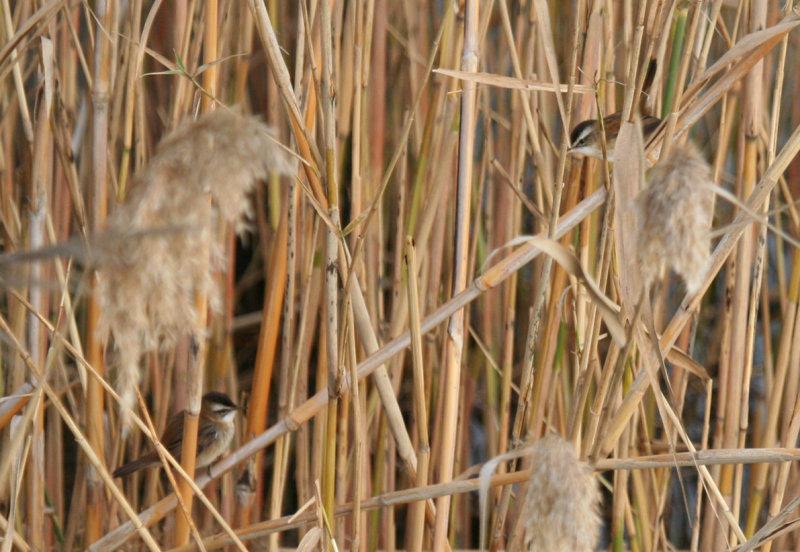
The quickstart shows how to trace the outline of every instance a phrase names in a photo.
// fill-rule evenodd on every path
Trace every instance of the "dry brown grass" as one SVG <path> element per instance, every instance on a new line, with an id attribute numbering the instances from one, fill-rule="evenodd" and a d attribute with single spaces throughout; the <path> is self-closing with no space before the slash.
<path id="1" fill-rule="evenodd" d="M 800 548 L 797 532 L 785 524 L 800 500 L 800 471 L 793 450 L 800 434 L 800 258 L 794 241 L 800 231 L 796 154 L 800 151 L 800 81 L 793 67 L 798 51 L 799 13 L 783 10 L 783 2 L 624 2 L 620 0 L 0 1 L 0 550 L 186 549 L 185 538 L 204 539 L 209 550 L 233 542 L 225 523 L 241 534 L 236 547 L 265 550 L 319 541 L 342 550 L 478 548 L 478 511 L 469 493 L 477 488 L 478 464 L 517 453 L 547 434 L 579 445 L 535 461 L 534 472 L 588 489 L 590 480 L 603 482 L 600 533 L 587 532 L 573 550 L 603 543 L 614 550 Z M 130 408 L 133 431 L 123 432 L 125 407 L 138 387 L 158 435 L 171 412 L 187 407 L 187 436 L 192 434 L 191 409 L 203 390 L 222 390 L 249 407 L 230 454 L 196 480 L 207 496 L 195 501 L 193 527 L 157 470 L 114 482 L 109 473 L 154 439 L 143 420 L 142 408 Z M 487 495 L 488 546 L 493 550 L 524 548 L 523 505 L 560 488 L 534 483 L 529 500 L 514 492 L 530 475 L 525 460 L 501 460 Z M 613 167 L 567 156 L 566 136 L 580 121 L 621 111 L 625 122 L 636 116 L 634 105 L 666 121 L 650 143 L 641 145 L 631 124 L 619 144 Z M 564 521 L 592 518 L 594 498 L 565 498 L 563 509 L 539 509 Z M 662 283 L 651 297 L 654 314 L 644 332 L 631 282 Z M 636 97 L 649 58 L 659 69 L 645 102 Z M 714 203 L 707 182 L 734 195 L 742 208 L 719 196 Z M 237 239 L 235 231 L 250 226 L 249 239 Z M 267 134 L 302 158 L 298 163 Z"/>

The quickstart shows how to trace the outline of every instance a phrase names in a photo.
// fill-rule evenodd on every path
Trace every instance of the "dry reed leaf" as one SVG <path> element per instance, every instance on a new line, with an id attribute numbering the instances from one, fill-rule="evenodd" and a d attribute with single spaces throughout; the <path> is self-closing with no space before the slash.
<path id="1" fill-rule="evenodd" d="M 7 38 L 0 51 L 0 80 L 4 80 L 7 73 L 13 64 L 12 53 L 26 38 L 31 39 L 43 29 L 58 12 L 62 7 L 66 0 L 59 0 L 50 2 L 40 8 L 21 24 L 17 29 L 13 37 Z"/>
<path id="2" fill-rule="evenodd" d="M 485 547 L 487 537 L 488 515 L 488 496 L 492 475 L 496 470 L 500 463 L 518 458 L 527 454 L 532 450 L 532 446 L 527 446 L 494 457 L 484 463 L 480 470 L 479 477 L 480 526 L 479 550 L 483 551 Z"/>
<path id="3" fill-rule="evenodd" d="M 568 273 L 581 280 L 598 311 L 601 315 L 611 335 L 619 346 L 624 346 L 627 339 L 624 327 L 617 314 L 617 307 L 602 291 L 588 272 L 584 270 L 577 257 L 565 247 L 556 241 L 548 238 L 540 237 L 531 237 L 526 240 L 551 257 Z"/>
<path id="4" fill-rule="evenodd" d="M 704 366 L 700 364 L 684 352 L 678 349 L 673 346 L 667 353 L 666 359 L 675 366 L 691 373 L 703 380 L 707 381 L 712 378 Z"/>
<path id="5" fill-rule="evenodd" d="M 746 35 L 690 85 L 684 94 L 678 123 L 675 130 L 675 137 L 680 137 L 717 103 L 725 93 L 729 92 L 732 86 L 743 77 L 780 42 L 785 35 L 800 25 L 800 16 L 790 11 L 781 22 L 768 28 Z M 664 136 L 664 128 L 652 136 L 648 146 L 648 152 L 654 152 L 659 148 Z M 701 94 L 703 88 L 711 78 L 725 68 L 724 75 Z M 731 63 L 733 67 L 725 69 Z"/>
<path id="6" fill-rule="evenodd" d="M 536 22 L 539 27 L 538 35 L 540 39 L 547 67 L 549 71 L 551 79 L 557 91 L 555 97 L 559 110 L 564 133 L 569 135 L 568 119 L 564 103 L 564 99 L 560 91 L 560 82 L 558 64 L 557 60 L 558 56 L 554 42 L 554 35 L 551 24 L 551 17 L 549 12 L 548 3 L 544 0 L 534 0 L 533 3 L 538 17 Z"/>
<path id="7" fill-rule="evenodd" d="M 588 552 L 596 549 L 601 521 L 598 512 L 600 493 L 591 468 L 584 462 L 579 461 L 573 444 L 554 434 L 535 442 L 532 448 L 530 477 L 521 522 L 525 527 L 524 549 L 537 552 Z"/>
<path id="8" fill-rule="evenodd" d="M 317 550 L 321 542 L 324 533 L 320 527 L 312 527 L 301 540 L 297 548 L 297 552 L 305 552 L 315 550 Z"/>
<path id="9" fill-rule="evenodd" d="M 230 222 L 240 231 L 246 228 L 246 216 L 252 211 L 248 195 L 257 180 L 265 178 L 270 171 L 289 173 L 293 167 L 290 157 L 269 135 L 269 128 L 254 118 L 241 116 L 220 108 L 196 120 L 183 123 L 160 143 L 150 163 L 134 176 L 128 197 L 109 218 L 108 230 L 97 244 L 98 292 L 102 309 L 99 327 L 104 340 L 113 335 L 117 369 L 117 388 L 122 398 L 122 413 L 133 407 L 135 397 L 134 390 L 139 380 L 139 361 L 142 354 L 173 344 L 178 336 L 193 328 L 196 316 L 193 299 L 195 293 L 206 294 L 212 309 L 218 308 L 218 293 L 212 278 L 214 270 L 222 265 L 222 246 L 213 236 L 217 223 Z"/>
<path id="10" fill-rule="evenodd" d="M 649 288 L 657 279 L 662 279 L 670 267 L 683 277 L 688 292 L 692 294 L 700 288 L 710 253 L 710 226 L 713 204 L 713 194 L 711 186 L 711 168 L 693 146 L 674 144 L 667 158 L 661 159 L 648 176 L 649 186 L 636 198 L 637 226 L 637 262 L 643 285 Z"/>
<path id="11" fill-rule="evenodd" d="M 752 32 L 741 38 L 702 74 L 687 90 L 687 94 L 694 94 L 710 79 L 729 65 L 743 57 L 755 53 L 760 53 L 759 60 L 766 52 L 760 51 L 764 45 L 769 45 L 768 51 L 786 34 L 800 24 L 800 17 L 793 12 L 789 12 L 780 22 L 768 28 Z"/>
<path id="12" fill-rule="evenodd" d="M 499 88 L 551 92 L 557 91 L 556 85 L 549 83 L 516 78 L 507 76 L 483 72 L 477 72 L 473 73 L 457 70 L 442 68 L 436 68 L 433 72 L 462 80 Z M 596 88 L 590 86 L 577 84 L 572 87 L 574 92 L 580 94 L 591 94 L 596 92 Z M 560 85 L 558 89 L 563 93 L 568 92 L 568 85 Z"/>
<path id="13" fill-rule="evenodd" d="M 615 160 L 613 178 L 615 207 L 614 212 L 614 232 L 620 283 L 622 312 L 626 319 L 632 318 L 638 300 L 640 287 L 639 278 L 635 266 L 635 237 L 631 231 L 635 226 L 635 216 L 632 201 L 643 187 L 645 166 L 643 147 L 643 140 L 640 123 L 623 121 L 615 145 L 614 156 Z"/>

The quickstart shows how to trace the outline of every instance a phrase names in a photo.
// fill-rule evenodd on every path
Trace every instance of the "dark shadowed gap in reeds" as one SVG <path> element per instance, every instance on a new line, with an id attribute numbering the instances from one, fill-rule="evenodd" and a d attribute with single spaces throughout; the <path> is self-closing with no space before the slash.
<path id="1" fill-rule="evenodd" d="M 404 0 L 84 1 L 0 2 L 0 550 L 216 549 L 509 550 L 797 550 L 800 479 L 795 448 L 800 430 L 800 263 L 797 257 L 800 102 L 796 66 L 800 18 L 788 2 L 703 0 L 697 2 Z M 169 482 L 184 479 L 178 464 L 114 480 L 112 470 L 153 447 L 171 413 L 194 406 L 205 390 L 218 390 L 247 405 L 229 454 L 183 487 L 184 501 L 194 494 L 192 522 L 188 524 Z M 566 155 L 568 134 L 579 122 L 618 113 L 623 121 L 619 135 L 602 137 L 615 163 Z M 486 542 L 480 542 L 480 465 L 502 454 L 486 485 Z M 665 120 L 648 142 L 640 136 L 637 121 L 645 114 Z M 650 59 L 657 61 L 654 84 L 639 98 Z M 562 541 L 545 531 L 568 526 Z"/>

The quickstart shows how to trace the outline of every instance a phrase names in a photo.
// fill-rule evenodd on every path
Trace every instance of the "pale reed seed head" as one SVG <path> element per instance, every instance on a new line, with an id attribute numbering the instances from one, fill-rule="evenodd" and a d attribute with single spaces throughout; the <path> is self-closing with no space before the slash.
<path id="1" fill-rule="evenodd" d="M 180 334 L 193 328 L 197 314 L 194 307 L 194 292 L 206 293 L 211 309 L 219 307 L 219 294 L 214 284 L 213 274 L 223 261 L 222 246 L 215 237 L 218 223 L 233 222 L 238 230 L 246 228 L 247 215 L 252 211 L 248 195 L 257 181 L 266 177 L 269 172 L 290 173 L 293 165 L 292 158 L 269 136 L 269 129 L 255 118 L 239 116 L 222 108 L 196 119 L 183 123 L 160 143 L 150 163 L 134 176 L 127 199 L 109 216 L 107 233 L 96 242 L 93 256 L 98 267 L 98 295 L 102 310 L 99 326 L 103 339 L 113 335 L 118 390 L 122 397 L 123 416 L 133 407 L 142 354 L 173 344 Z"/>
<path id="2" fill-rule="evenodd" d="M 552 435 L 540 440 L 533 445 L 531 472 L 523 514 L 525 527 L 525 549 L 532 552 L 588 552 L 596 549 L 600 528 L 600 518 L 598 512 L 600 493 L 591 469 L 585 462 L 579 461 L 574 446 L 560 437 Z"/>
<path id="3" fill-rule="evenodd" d="M 710 254 L 710 228 L 713 206 L 713 195 L 710 166 L 693 146 L 675 144 L 670 150 L 667 158 L 660 160 L 647 176 L 648 185 L 635 199 L 637 218 L 637 261 L 643 284 L 648 287 L 658 280 L 663 279 L 670 268 L 682 277 L 690 294 L 696 292 L 702 284 L 704 273 Z"/>

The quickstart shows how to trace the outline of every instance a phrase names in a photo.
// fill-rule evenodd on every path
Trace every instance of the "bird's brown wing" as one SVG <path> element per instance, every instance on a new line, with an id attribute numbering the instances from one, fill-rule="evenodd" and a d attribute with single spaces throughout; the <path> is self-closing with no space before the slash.
<path id="1" fill-rule="evenodd" d="M 181 456 L 184 420 L 184 411 L 180 412 L 169 419 L 161 438 L 162 443 L 174 458 L 180 461 Z"/>
<path id="2" fill-rule="evenodd" d="M 216 427 L 212 424 L 201 424 L 198 430 L 197 445 L 197 452 L 198 456 L 206 449 L 209 443 L 217 442 L 218 436 L 218 432 Z"/>

